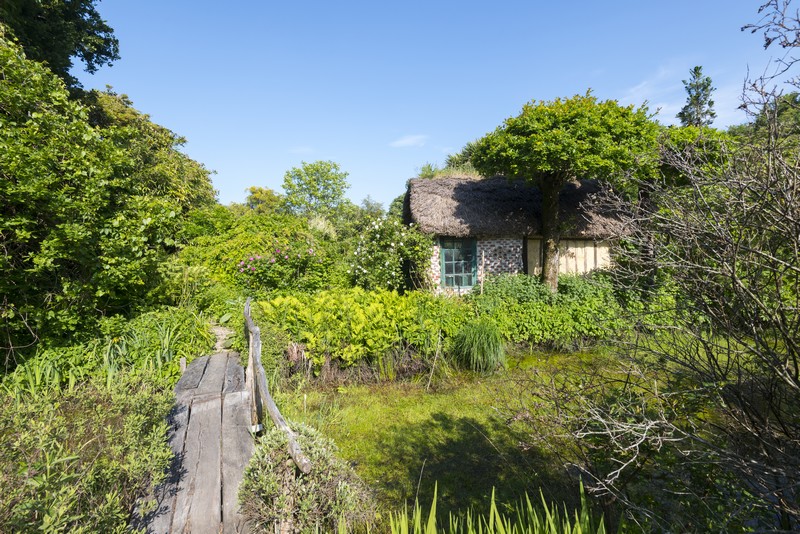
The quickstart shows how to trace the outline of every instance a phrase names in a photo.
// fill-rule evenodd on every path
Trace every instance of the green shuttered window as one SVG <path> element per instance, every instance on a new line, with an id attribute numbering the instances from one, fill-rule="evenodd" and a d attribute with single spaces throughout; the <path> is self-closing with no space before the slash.
<path id="1" fill-rule="evenodd" d="M 477 265 L 476 240 L 461 238 L 440 238 L 441 275 L 442 285 L 446 287 L 473 287 L 477 282 Z"/>

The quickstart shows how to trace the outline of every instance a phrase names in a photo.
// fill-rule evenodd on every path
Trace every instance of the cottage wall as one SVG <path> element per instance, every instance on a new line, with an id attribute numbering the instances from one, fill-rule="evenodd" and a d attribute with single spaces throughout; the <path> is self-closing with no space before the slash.
<path id="1" fill-rule="evenodd" d="M 524 272 L 523 253 L 523 239 L 519 237 L 495 237 L 491 238 L 478 238 L 476 244 L 478 276 L 479 280 L 485 275 L 508 274 L 515 274 Z M 434 244 L 431 260 L 431 279 L 437 291 L 456 291 L 455 289 L 442 287 L 442 282 L 440 245 L 438 239 Z M 460 291 L 465 294 L 469 289 L 465 288 Z"/>
<path id="2" fill-rule="evenodd" d="M 606 241 L 597 241 L 586 239 L 561 239 L 559 245 L 559 274 L 584 274 L 596 269 L 605 269 L 611 267 L 610 242 Z M 542 240 L 538 238 L 530 238 L 528 242 L 528 274 L 539 275 L 542 269 Z"/>
<path id="3" fill-rule="evenodd" d="M 519 237 L 501 237 L 497 238 L 477 239 L 478 270 L 479 280 L 484 275 L 515 274 L 524 272 L 523 257 L 523 239 Z"/>

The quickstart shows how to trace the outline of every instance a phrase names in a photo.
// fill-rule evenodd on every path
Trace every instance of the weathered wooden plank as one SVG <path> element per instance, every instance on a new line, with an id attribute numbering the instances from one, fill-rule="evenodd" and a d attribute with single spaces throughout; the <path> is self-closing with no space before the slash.
<path id="1" fill-rule="evenodd" d="M 211 394 L 219 395 L 222 391 L 223 387 L 228 359 L 227 354 L 223 353 L 220 353 L 210 356 L 206 370 L 201 381 L 195 391 L 195 397 Z"/>
<path id="2" fill-rule="evenodd" d="M 175 393 L 192 390 L 197 388 L 203 378 L 209 358 L 209 356 L 203 356 L 192 361 L 175 386 Z"/>
<path id="3" fill-rule="evenodd" d="M 228 393 L 244 391 L 246 385 L 245 380 L 244 370 L 239 363 L 239 353 L 231 353 L 228 357 L 224 384 L 223 387 L 223 393 Z"/>
<path id="4" fill-rule="evenodd" d="M 237 533 L 250 532 L 238 510 L 238 492 L 243 476 L 244 470 L 248 464 L 253 453 L 254 443 L 249 431 L 250 425 L 249 409 L 250 401 L 249 394 L 245 391 L 237 391 L 224 395 L 223 401 L 222 422 L 222 516 L 224 533 Z"/>
<path id="5" fill-rule="evenodd" d="M 220 465 L 221 395 L 214 397 L 209 396 L 202 400 L 196 399 L 192 402 L 184 446 L 183 463 L 186 473 L 180 484 L 177 496 L 171 532 L 176 533 L 218 533 L 221 527 L 221 486 Z"/>
<path id="6" fill-rule="evenodd" d="M 182 461 L 184 445 L 188 419 L 188 406 L 184 404 L 177 404 L 170 413 L 168 417 L 168 442 L 174 455 L 164 481 L 153 489 L 151 498 L 155 500 L 155 508 L 145 513 L 141 513 L 141 503 L 137 504 L 137 509 L 134 514 L 131 525 L 136 530 L 144 529 L 148 534 L 160 534 L 170 532 L 175 506 L 176 496 L 182 479 L 185 474 Z"/>

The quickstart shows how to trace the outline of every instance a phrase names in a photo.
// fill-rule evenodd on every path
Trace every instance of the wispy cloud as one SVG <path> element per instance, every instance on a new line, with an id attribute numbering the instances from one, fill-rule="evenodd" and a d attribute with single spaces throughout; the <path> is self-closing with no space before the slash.
<path id="1" fill-rule="evenodd" d="M 685 94 L 681 80 L 687 78 L 688 67 L 685 74 L 678 67 L 676 60 L 660 67 L 652 74 L 634 86 L 628 89 L 620 100 L 624 104 L 631 104 L 638 106 L 646 103 L 651 112 L 656 113 L 659 121 L 666 124 L 673 124 L 677 122 L 676 115 L 683 106 L 685 99 Z"/>
<path id="2" fill-rule="evenodd" d="M 389 146 L 395 148 L 418 147 L 423 147 L 430 136 L 426 135 L 414 134 L 416 135 L 407 135 L 400 138 L 390 143 L 389 142 Z"/>
<path id="3" fill-rule="evenodd" d="M 627 90 L 620 103 L 640 105 L 646 101 L 651 112 L 657 112 L 656 119 L 663 124 L 676 126 L 679 122 L 676 116 L 686 103 L 687 95 L 682 80 L 689 79 L 689 69 L 695 64 L 685 67 L 691 63 L 674 61 L 661 67 L 649 77 Z M 747 117 L 738 107 L 741 103 L 742 81 L 737 79 L 729 80 L 719 83 L 715 80 L 713 72 L 703 73 L 711 76 L 715 89 L 712 95 L 714 102 L 714 110 L 718 114 L 712 126 L 719 128 L 725 128 L 730 125 L 745 122 Z"/>

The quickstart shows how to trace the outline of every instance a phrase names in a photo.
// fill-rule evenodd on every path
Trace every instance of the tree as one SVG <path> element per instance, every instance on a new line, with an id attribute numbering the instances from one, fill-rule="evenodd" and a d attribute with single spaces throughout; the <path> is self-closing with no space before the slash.
<path id="1" fill-rule="evenodd" d="M 245 202 L 246 206 L 258 213 L 273 213 L 279 208 L 282 202 L 282 198 L 271 189 L 254 186 L 247 188 L 248 195 Z"/>
<path id="2" fill-rule="evenodd" d="M 151 122 L 117 95 L 101 93 L 93 109 L 71 99 L 63 82 L 39 62 L 27 60 L 18 45 L 0 38 L 0 199 L 0 333 L 6 366 L 11 366 L 18 353 L 33 350 L 43 338 L 52 343 L 75 340 L 75 336 L 92 327 L 103 316 L 129 314 L 149 301 L 160 282 L 162 261 L 177 248 L 183 214 L 192 208 L 210 205 L 214 198 L 207 170 L 175 149 L 180 138 Z M 104 122 L 93 124 L 89 116 L 105 117 Z"/>
<path id="3" fill-rule="evenodd" d="M 0 5 L 0 21 L 10 28 L 29 59 L 47 63 L 50 69 L 72 87 L 79 87 L 77 80 L 68 73 L 73 64 L 71 59 L 76 57 L 83 62 L 87 72 L 93 73 L 102 65 L 111 65 L 113 61 L 119 59 L 119 42 L 113 34 L 113 30 L 101 17 L 95 8 L 99 0 L 4 0 Z"/>
<path id="4" fill-rule="evenodd" d="M 652 531 L 751 531 L 794 532 L 800 529 L 800 300 L 800 201 L 800 178 L 796 140 L 796 95 L 776 90 L 772 73 L 748 82 L 743 100 L 754 121 L 733 131 L 733 136 L 682 138 L 662 149 L 662 164 L 671 171 L 658 180 L 639 180 L 641 192 L 632 208 L 630 198 L 609 197 L 609 207 L 625 214 L 625 246 L 617 249 L 617 267 L 612 271 L 620 294 L 636 301 L 633 332 L 620 354 L 628 370 L 581 375 L 579 389 L 565 375 L 540 381 L 531 388 L 531 401 L 538 409 L 546 398 L 557 401 L 559 413 L 547 429 L 532 419 L 531 427 L 558 437 L 558 450 L 572 450 L 569 461 L 578 464 L 583 479 L 594 493 L 622 504 Z M 774 43 L 786 49 L 800 47 L 800 18 L 788 0 L 771 0 L 760 7 L 761 21 L 744 29 L 764 32 L 765 47 Z M 795 64 L 796 56 L 786 53 L 777 73 L 784 76 Z M 656 270 L 662 275 L 658 284 L 639 283 Z M 679 137 L 692 131 L 675 129 Z M 797 90 L 797 78 L 789 83 Z"/>
<path id="5" fill-rule="evenodd" d="M 711 98 L 711 94 L 716 88 L 712 87 L 712 81 L 710 77 L 703 75 L 701 66 L 695 66 L 690 72 L 691 76 L 689 80 L 682 80 L 688 96 L 686 104 L 677 115 L 683 126 L 692 126 L 699 127 L 710 126 L 713 121 L 717 116 L 713 109 L 714 102 Z"/>
<path id="6" fill-rule="evenodd" d="M 316 215 L 326 217 L 332 217 L 345 200 L 344 194 L 349 187 L 347 180 L 348 173 L 341 171 L 339 165 L 331 161 L 317 161 L 312 163 L 302 162 L 300 167 L 291 168 L 284 176 L 283 187 L 285 194 L 285 203 L 289 211 L 295 214 L 310 217 Z"/>
<path id="7" fill-rule="evenodd" d="M 616 180 L 629 173 L 649 173 L 653 171 L 657 153 L 656 144 L 657 126 L 649 118 L 646 107 L 621 106 L 615 101 L 598 102 L 591 92 L 563 100 L 532 102 L 525 105 L 518 116 L 507 119 L 502 126 L 478 141 L 472 152 L 471 160 L 475 168 L 484 175 L 500 174 L 512 179 L 522 179 L 539 187 L 542 195 L 543 281 L 554 293 L 558 284 L 559 204 L 560 191 L 568 181 L 579 179 Z"/>

